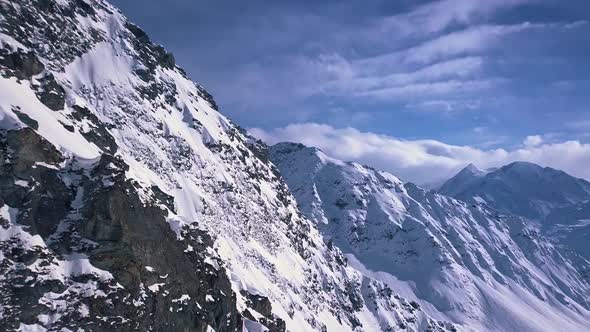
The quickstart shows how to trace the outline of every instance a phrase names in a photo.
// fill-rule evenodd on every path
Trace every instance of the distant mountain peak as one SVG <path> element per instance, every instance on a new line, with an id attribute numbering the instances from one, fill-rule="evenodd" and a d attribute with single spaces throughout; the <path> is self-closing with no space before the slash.
<path id="1" fill-rule="evenodd" d="M 543 220 L 556 208 L 590 199 L 590 183 L 582 179 L 577 178 L 559 170 L 525 161 L 516 161 L 489 172 L 477 171 L 471 164 L 441 186 L 440 192 L 465 201 L 470 201 L 479 197 L 487 197 L 486 201 L 494 207 L 502 211 L 532 219 Z"/>
<path id="2" fill-rule="evenodd" d="M 297 154 L 300 160 L 305 160 L 306 166 L 313 165 L 325 165 L 329 163 L 341 164 L 342 161 L 332 158 L 326 155 L 321 149 L 314 147 L 310 147 L 300 143 L 288 142 L 281 142 L 272 146 L 270 150 L 275 159 L 280 159 L 279 155 L 286 155 Z"/>
<path id="3" fill-rule="evenodd" d="M 499 170 L 506 171 L 530 172 L 538 172 L 544 170 L 542 169 L 547 169 L 554 170 L 550 168 L 545 168 L 537 164 L 531 162 L 523 161 L 516 161 L 500 168 Z"/>
<path id="4" fill-rule="evenodd" d="M 469 163 L 466 167 L 461 170 L 459 174 L 464 173 L 476 175 L 483 175 L 486 173 L 480 169 L 475 165 L 473 163 Z"/>
<path id="5" fill-rule="evenodd" d="M 316 152 L 320 152 L 322 151 L 317 148 L 313 147 L 309 147 L 301 143 L 291 142 L 279 142 L 273 146 L 276 151 L 284 153 L 289 153 L 297 151 L 301 151 L 303 150 L 314 153 Z"/>
<path id="6" fill-rule="evenodd" d="M 454 176 L 445 182 L 440 186 L 439 191 L 448 193 L 457 194 L 459 190 L 463 189 L 473 182 L 485 176 L 488 173 L 480 169 L 471 162 Z"/>

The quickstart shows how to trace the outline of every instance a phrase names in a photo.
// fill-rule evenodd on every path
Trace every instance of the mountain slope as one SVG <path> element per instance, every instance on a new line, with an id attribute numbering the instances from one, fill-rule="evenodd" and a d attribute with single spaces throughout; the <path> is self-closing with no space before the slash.
<path id="1" fill-rule="evenodd" d="M 590 322 L 588 295 L 590 291 L 588 284 L 565 255 L 519 218 L 501 215 L 478 204 L 468 204 L 434 193 L 426 192 L 410 183 L 403 183 L 393 175 L 353 163 L 347 163 L 328 157 L 319 150 L 289 143 L 282 143 L 271 147 L 271 160 L 277 165 L 295 197 L 302 212 L 318 225 L 321 232 L 346 254 L 352 264 L 368 276 L 381 280 L 407 297 L 416 297 L 421 307 L 432 316 L 461 324 L 461 328 L 479 331 L 517 330 L 523 331 L 583 330 Z"/>
<path id="2" fill-rule="evenodd" d="M 562 246 L 574 249 L 578 253 L 590 261 L 590 247 L 587 243 L 587 236 L 590 232 L 590 224 L 586 221 L 590 220 L 590 182 L 569 175 L 561 171 L 524 162 L 515 162 L 490 173 L 473 175 L 467 168 L 450 179 L 446 183 L 439 191 L 443 193 L 468 202 L 479 202 L 504 212 L 524 217 L 531 221 L 533 225 L 538 225 L 540 231 Z"/>
<path id="3" fill-rule="evenodd" d="M 290 331 L 393 330 L 433 331 L 454 330 L 453 325 L 436 320 L 382 282 L 366 276 L 348 265 L 338 248 L 326 243 L 314 224 L 303 217 L 275 167 L 268 161 L 266 148 L 218 112 L 213 98 L 201 87 L 193 83 L 164 48 L 151 42 L 148 36 L 104 0 L 0 0 L 0 8 L 0 208 L 0 329 L 8 331 L 83 330 L 230 331 Z"/>
<path id="4" fill-rule="evenodd" d="M 585 201 L 590 199 L 590 183 L 582 179 L 575 178 L 561 171 L 550 168 L 544 168 L 535 164 L 524 162 L 516 162 L 500 168 L 490 173 L 470 175 L 473 165 L 469 166 L 450 179 L 441 187 L 440 192 L 469 202 L 475 197 L 479 197 L 488 204 L 501 211 L 525 217 L 534 220 L 545 220 L 552 210 Z"/>
<path id="5" fill-rule="evenodd" d="M 588 242 L 590 238 L 590 200 L 560 208 L 555 209 L 547 216 L 546 220 L 551 222 L 546 226 L 541 230 L 558 243 L 572 250 L 586 259 L 590 261 L 590 246 Z M 590 270 L 588 277 L 590 279 Z"/>

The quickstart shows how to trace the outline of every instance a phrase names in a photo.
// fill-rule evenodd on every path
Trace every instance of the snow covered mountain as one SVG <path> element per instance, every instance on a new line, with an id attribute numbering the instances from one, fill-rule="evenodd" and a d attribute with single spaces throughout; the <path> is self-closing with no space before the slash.
<path id="1" fill-rule="evenodd" d="M 568 257 L 527 226 L 521 219 L 501 216 L 481 206 L 467 204 L 402 183 L 392 175 L 328 158 L 317 150 L 286 144 L 269 149 L 219 113 L 211 95 L 190 80 L 171 55 L 108 3 L 101 0 L 0 0 L 0 330 L 5 331 L 151 331 L 332 331 L 581 330 L 589 323 L 588 285 Z M 276 162 L 289 186 L 269 158 Z"/>
<path id="2" fill-rule="evenodd" d="M 473 164 L 469 164 L 457 174 L 452 178 L 442 183 L 438 190 L 441 192 L 451 196 L 456 195 L 461 192 L 465 190 L 465 188 L 469 187 L 475 182 L 476 182 L 486 175 L 486 172 L 481 170 L 474 165 Z"/>
<path id="3" fill-rule="evenodd" d="M 467 201 L 471 201 L 477 196 L 479 201 L 484 201 L 491 206 L 502 211 L 535 220 L 545 220 L 554 209 L 580 203 L 590 199 L 590 182 L 569 175 L 565 172 L 527 162 L 515 162 L 488 173 L 479 170 L 473 165 L 469 165 L 454 177 L 450 179 L 440 188 L 439 192 Z"/>
<path id="4" fill-rule="evenodd" d="M 502 215 L 479 204 L 466 203 L 432 192 L 427 192 L 410 183 L 404 183 L 392 175 L 354 163 L 344 162 L 329 157 L 317 149 L 290 143 L 282 143 L 271 147 L 270 159 L 276 164 L 294 195 L 302 212 L 317 225 L 323 236 L 345 253 L 352 265 L 362 271 L 364 275 L 381 281 L 407 298 L 415 298 L 422 309 L 432 317 L 453 322 L 461 329 L 477 331 L 583 331 L 590 325 L 589 285 L 580 272 L 579 265 L 532 228 L 521 218 Z M 471 168 L 464 171 L 479 177 L 485 176 Z"/>
<path id="5" fill-rule="evenodd" d="M 525 162 L 516 162 L 488 173 L 477 171 L 473 165 L 468 166 L 454 177 L 450 179 L 440 188 L 440 192 L 468 202 L 479 202 L 504 212 L 527 218 L 531 223 L 538 226 L 541 232 L 562 245 L 572 248 L 590 260 L 590 246 L 588 242 L 590 231 L 590 182 L 569 175 L 562 171 Z"/>
<path id="6" fill-rule="evenodd" d="M 268 160 L 268 149 L 219 113 L 212 97 L 202 87 L 193 83 L 164 48 L 151 42 L 148 36 L 107 2 L 100 0 L 0 0 L 0 291 L 0 331 L 106 331 L 285 331 L 454 331 L 457 327 L 427 314 L 411 297 L 406 299 L 388 285 L 351 267 L 339 249 L 322 237 L 315 225 L 302 215 L 276 168 Z"/>

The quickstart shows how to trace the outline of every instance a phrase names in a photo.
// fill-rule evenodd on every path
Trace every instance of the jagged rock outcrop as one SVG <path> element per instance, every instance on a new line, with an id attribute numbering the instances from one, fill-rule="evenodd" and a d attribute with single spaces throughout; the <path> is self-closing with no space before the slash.
<path id="1" fill-rule="evenodd" d="M 92 163 L 85 164 L 76 159 L 66 160 L 56 148 L 29 128 L 7 131 L 0 146 L 4 163 L 0 177 L 0 196 L 3 202 L 2 229 L 2 296 L 3 317 L 1 325 L 3 330 L 17 329 L 23 324 L 45 323 L 53 329 L 67 328 L 134 330 L 185 330 L 206 331 L 208 326 L 218 330 L 234 331 L 241 329 L 242 319 L 236 308 L 236 299 L 225 271 L 208 262 L 207 248 L 212 248 L 213 240 L 204 231 L 187 228 L 182 230 L 183 241 L 179 241 L 166 220 L 168 206 L 153 194 L 145 202 L 140 197 L 141 193 L 134 182 L 124 177 L 128 167 L 121 159 L 105 154 Z M 185 251 L 189 243 L 194 250 Z"/>

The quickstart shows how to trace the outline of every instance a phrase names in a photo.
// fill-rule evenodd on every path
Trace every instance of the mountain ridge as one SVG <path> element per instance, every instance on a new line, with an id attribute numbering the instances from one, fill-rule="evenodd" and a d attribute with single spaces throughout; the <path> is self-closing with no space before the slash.
<path id="1" fill-rule="evenodd" d="M 588 206 L 590 199 L 590 182 L 570 175 L 562 171 L 526 162 L 516 162 L 504 166 L 493 172 L 487 174 L 483 177 L 469 177 L 464 173 L 448 180 L 446 186 L 441 187 L 440 192 L 469 202 L 481 203 L 507 213 L 521 216 L 528 219 L 531 224 L 536 225 L 540 232 L 548 236 L 557 244 L 572 249 L 586 259 L 590 261 L 590 248 L 586 242 L 586 235 L 590 233 L 590 226 L 584 221 L 590 218 L 590 211 Z"/>
<path id="2" fill-rule="evenodd" d="M 581 202 L 590 198 L 590 182 L 583 179 L 576 178 L 562 171 L 528 162 L 514 162 L 483 175 L 473 176 L 469 171 L 463 170 L 449 180 L 440 188 L 439 192 L 464 200 L 469 201 L 478 196 L 495 208 L 505 212 L 537 220 L 543 220 L 549 212 L 541 206 L 529 206 L 531 200 L 553 204 L 558 207 Z"/>
<path id="3" fill-rule="evenodd" d="M 573 261 L 518 217 L 504 216 L 479 204 L 468 204 L 424 190 L 410 183 L 404 183 L 391 174 L 352 163 L 342 162 L 326 156 L 320 151 L 299 144 L 281 143 L 271 147 L 271 160 L 277 165 L 304 214 L 317 223 L 321 233 L 341 249 L 355 267 L 399 290 L 406 296 L 419 298 L 418 302 L 429 314 L 453 321 L 473 330 L 508 330 L 517 328 L 523 330 L 551 330 L 556 328 L 551 320 L 537 326 L 529 321 L 530 317 L 520 317 L 511 309 L 520 298 L 528 298 L 527 304 L 520 303 L 522 312 L 531 312 L 526 307 L 530 305 L 548 315 L 561 309 L 535 307 L 533 298 L 539 296 L 545 301 L 554 296 L 562 296 L 543 291 L 560 288 L 557 284 L 551 286 L 540 280 L 568 280 L 581 290 L 580 296 L 572 295 L 587 309 L 583 293 L 587 283 Z M 503 299 L 514 298 L 505 302 L 491 299 L 498 297 L 497 290 L 503 290 Z M 493 301 L 497 311 L 487 306 L 485 301 Z M 547 272 L 553 276 L 539 277 Z M 541 316 L 532 320 L 545 321 Z M 568 275 L 558 275 L 566 269 Z M 588 318 L 576 318 L 581 323 Z M 462 280 L 456 284 L 450 280 Z M 533 271 L 535 276 L 526 271 Z"/>

